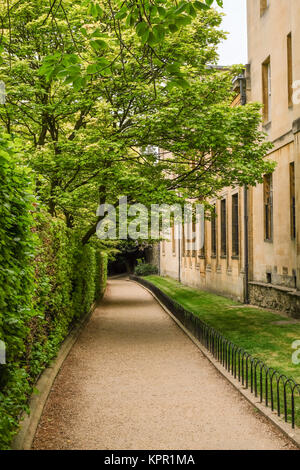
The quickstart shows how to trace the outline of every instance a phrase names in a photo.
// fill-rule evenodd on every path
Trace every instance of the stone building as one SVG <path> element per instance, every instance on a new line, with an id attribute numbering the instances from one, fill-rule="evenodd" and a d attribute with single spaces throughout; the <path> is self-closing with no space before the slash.
<path id="1" fill-rule="evenodd" d="M 216 217 L 213 221 L 205 220 L 204 247 L 200 250 L 185 250 L 185 241 L 179 243 L 173 235 L 171 242 L 162 242 L 160 250 L 160 273 L 179 279 L 185 284 L 209 290 L 244 301 L 270 308 L 284 310 L 294 316 L 300 316 L 300 216 L 300 129 L 300 51 L 297 47 L 300 43 L 300 0 L 248 0 L 248 55 L 249 61 L 244 77 L 238 77 L 234 85 L 238 91 L 235 105 L 241 105 L 248 101 L 263 103 L 263 128 L 267 139 L 273 143 L 273 148 L 266 157 L 276 162 L 277 166 L 273 174 L 264 176 L 264 182 L 253 188 L 226 188 L 215 202 Z"/>

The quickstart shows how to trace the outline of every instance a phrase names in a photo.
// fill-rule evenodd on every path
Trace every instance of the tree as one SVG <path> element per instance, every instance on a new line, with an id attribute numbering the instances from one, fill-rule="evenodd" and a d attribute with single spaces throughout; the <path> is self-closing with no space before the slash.
<path id="1" fill-rule="evenodd" d="M 139 2 L 127 4 L 106 0 L 97 2 L 97 12 L 83 1 L 52 2 L 50 9 L 47 0 L 18 1 L 8 17 L 6 3 L 2 2 L 3 48 L 1 72 L 8 91 L 7 103 L 0 111 L 0 118 L 9 132 L 22 135 L 26 143 L 27 163 L 37 172 L 37 192 L 53 214 L 64 214 L 67 224 L 80 232 L 84 244 L 94 235 L 98 220 L 94 215 L 98 204 L 104 202 L 115 203 L 120 195 L 128 195 L 129 202 L 154 203 L 171 203 L 193 197 L 204 200 L 217 194 L 224 186 L 256 183 L 273 166 L 262 158 L 269 147 L 259 129 L 261 108 L 256 104 L 232 108 L 231 80 L 238 70 L 220 70 L 215 67 L 217 60 L 216 47 L 224 35 L 218 28 L 222 17 L 214 9 L 203 8 L 202 2 L 187 3 L 182 1 L 176 9 L 173 2 Z M 159 147 L 173 157 L 158 158 L 152 147 Z M 149 19 L 146 35 L 145 16 Z"/>

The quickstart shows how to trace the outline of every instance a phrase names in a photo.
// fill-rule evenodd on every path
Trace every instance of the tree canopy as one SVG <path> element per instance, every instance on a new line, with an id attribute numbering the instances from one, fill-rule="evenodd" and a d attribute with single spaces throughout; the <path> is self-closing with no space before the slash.
<path id="1" fill-rule="evenodd" d="M 222 69 L 217 67 L 217 45 L 226 36 L 220 29 L 222 15 L 212 7 L 213 1 L 177 2 L 165 0 L 121 2 L 114 0 L 87 1 L 79 0 L 20 0 L 13 3 L 0 1 L 2 63 L 0 67 L 1 79 L 6 83 L 7 97 L 6 104 L 0 107 L 0 119 L 7 132 L 23 138 L 25 161 L 36 173 L 36 192 L 52 214 L 63 215 L 67 224 L 80 232 L 85 244 L 95 232 L 97 223 L 96 210 L 99 202 L 116 203 L 120 195 L 127 195 L 130 202 L 140 202 L 145 204 L 181 201 L 191 198 L 206 200 L 216 195 L 225 186 L 257 183 L 273 166 L 263 159 L 269 146 L 260 130 L 260 106 L 256 104 L 232 107 L 231 81 L 242 68 Z M 164 150 L 162 159 L 157 153 L 156 148 Z"/>

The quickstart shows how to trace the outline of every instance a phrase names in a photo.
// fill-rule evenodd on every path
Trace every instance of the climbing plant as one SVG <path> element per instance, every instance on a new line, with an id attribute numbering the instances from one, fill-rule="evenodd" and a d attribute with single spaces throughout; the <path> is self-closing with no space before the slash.
<path id="1" fill-rule="evenodd" d="M 107 272 L 108 258 L 108 254 L 98 249 L 97 251 L 96 249 L 96 268 L 98 265 L 98 268 L 96 272 L 95 281 L 95 297 L 96 301 L 97 301 L 101 300 L 105 291 L 106 284 L 107 280 Z"/>
<path id="2" fill-rule="evenodd" d="M 93 239 L 99 219 L 95 215 L 98 204 L 106 202 L 115 204 L 122 195 L 128 196 L 128 203 L 139 202 L 145 204 L 182 202 L 191 197 L 203 200 L 214 196 L 225 186 L 257 183 L 273 166 L 263 158 L 269 147 L 260 131 L 260 107 L 256 104 L 232 108 L 232 78 L 241 71 L 241 67 L 225 70 L 217 67 L 217 45 L 226 35 L 220 30 L 221 16 L 213 7 L 222 1 L 126 0 L 20 0 L 0 2 L 0 78 L 6 86 L 5 104 L 0 106 L 0 123 L 5 130 L 0 132 L 0 216 L 0 338 L 7 345 L 7 364 L 0 367 L 0 448 L 7 448 L 22 410 L 26 409 L 28 395 L 37 376 L 53 357 L 72 325 L 90 309 L 92 303 L 101 297 L 105 286 L 107 257 L 99 252 L 114 246 Z M 163 159 L 157 151 L 163 149 Z"/>

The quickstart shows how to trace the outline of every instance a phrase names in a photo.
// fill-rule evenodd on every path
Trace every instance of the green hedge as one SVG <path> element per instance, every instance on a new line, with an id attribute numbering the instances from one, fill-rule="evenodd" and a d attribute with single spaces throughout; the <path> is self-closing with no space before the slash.
<path id="1" fill-rule="evenodd" d="M 25 366 L 26 350 L 26 339 L 30 333 L 28 325 L 33 315 L 34 273 L 32 261 L 35 250 L 34 235 L 31 230 L 33 223 L 33 202 L 30 179 L 24 168 L 17 167 L 14 162 L 18 159 L 18 146 L 10 140 L 9 136 L 0 133 L 0 241 L 0 340 L 6 344 L 7 365 L 0 365 L 0 448 L 6 448 L 9 444 L 12 430 L 17 424 L 17 417 L 26 404 L 26 397 L 30 390 Z"/>
<path id="2" fill-rule="evenodd" d="M 27 401 L 37 377 L 56 354 L 62 342 L 76 321 L 89 311 L 93 303 L 101 298 L 105 289 L 107 268 L 107 256 L 91 245 L 83 246 L 71 230 L 67 228 L 63 220 L 53 218 L 41 210 L 32 196 L 32 189 L 29 176 L 25 170 L 15 165 L 18 158 L 16 146 L 7 137 L 0 134 L 0 176 L 1 180 L 0 195 L 0 338 L 6 344 L 7 356 L 6 365 L 0 365 L 0 449 L 8 449 L 13 435 L 17 428 L 20 415 L 23 410 L 27 410 Z"/>
<path id="3" fill-rule="evenodd" d="M 97 250 L 96 253 L 96 265 L 97 271 L 96 269 L 95 284 L 95 297 L 96 301 L 97 301 L 101 300 L 105 291 L 107 280 L 107 274 L 108 258 L 107 253 Z"/>

